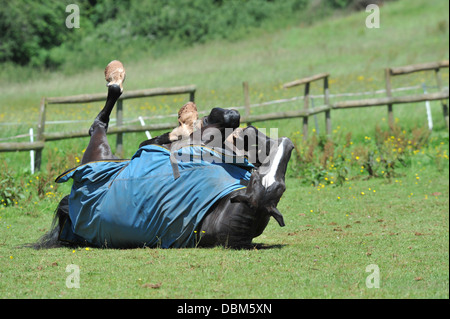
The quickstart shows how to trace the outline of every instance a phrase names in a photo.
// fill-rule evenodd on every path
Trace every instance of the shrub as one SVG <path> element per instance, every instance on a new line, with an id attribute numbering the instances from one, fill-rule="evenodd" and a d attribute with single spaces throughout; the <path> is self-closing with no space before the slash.
<path id="1" fill-rule="evenodd" d="M 66 15 L 64 2 L 56 0 L 48 0 L 36 2 L 21 0 L 15 1 L 2 1 L 0 11 L 0 62 L 12 61 L 20 65 L 27 65 L 51 67 L 57 66 L 49 54 L 49 50 L 54 47 L 58 46 L 71 37 L 69 31 L 65 26 Z"/>
<path id="2" fill-rule="evenodd" d="M 0 202 L 1 206 L 5 207 L 17 205 L 19 201 L 25 198 L 25 192 L 21 182 L 14 177 L 12 172 L 7 166 L 6 162 L 2 162 L 0 169 Z"/>
<path id="3" fill-rule="evenodd" d="M 73 65 L 72 57 L 78 55 L 89 56 L 96 52 L 95 56 L 101 55 L 103 46 L 109 47 L 107 59 L 118 53 L 124 48 L 138 44 L 137 48 L 141 48 L 143 43 L 149 46 L 162 42 L 187 45 L 218 38 L 235 39 L 244 36 L 250 29 L 259 27 L 266 22 L 271 24 L 282 23 L 306 7 L 308 0 L 286 0 L 282 1 L 260 0 L 231 1 L 217 0 L 193 0 L 189 1 L 167 0 L 142 1 L 132 0 L 123 1 L 103 0 L 90 1 L 46 0 L 35 2 L 22 0 L 4 2 L 0 11 L 0 62 L 12 61 L 17 64 L 51 68 L 56 68 L 70 58 Z M 65 7 L 72 2 L 78 4 L 80 9 L 80 29 L 68 29 L 65 25 L 66 16 Z M 95 57 L 90 61 L 83 60 L 77 67 L 89 67 L 98 62 Z M 110 52 L 116 48 L 117 52 Z"/>
<path id="4" fill-rule="evenodd" d="M 351 131 L 344 136 L 341 132 L 328 139 L 326 137 L 314 135 L 305 142 L 299 132 L 294 133 L 291 137 L 295 147 L 289 167 L 289 174 L 302 180 L 303 183 L 315 186 L 331 184 L 338 186 L 343 184 L 347 179 L 364 178 L 384 178 L 390 180 L 400 174 L 398 169 L 410 165 L 414 157 L 419 154 L 429 157 L 438 169 L 443 169 L 443 161 L 448 159 L 447 150 L 443 149 L 445 142 L 440 142 L 437 146 L 431 147 L 430 132 L 425 128 L 415 128 L 409 131 L 402 129 L 398 124 L 385 132 L 377 126 L 375 137 L 365 136 L 364 141 L 357 143 L 353 143 Z"/>

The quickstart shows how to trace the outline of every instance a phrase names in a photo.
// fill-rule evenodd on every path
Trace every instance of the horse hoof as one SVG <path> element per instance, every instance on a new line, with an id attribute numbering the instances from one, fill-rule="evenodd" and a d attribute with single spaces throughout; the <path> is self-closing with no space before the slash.
<path id="1" fill-rule="evenodd" d="M 178 118 L 179 126 L 172 131 L 169 135 L 169 138 L 172 142 L 181 138 L 186 137 L 193 133 L 197 125 L 198 121 L 198 114 L 196 105 L 192 102 L 188 102 L 179 110 L 178 114 Z"/>
<path id="2" fill-rule="evenodd" d="M 105 79 L 108 83 L 107 84 L 108 87 L 115 84 L 119 85 L 121 93 L 123 90 L 123 83 L 125 80 L 126 75 L 124 66 L 121 62 L 117 60 L 113 60 L 106 66 L 105 71 Z"/>
<path id="3" fill-rule="evenodd" d="M 178 115 L 178 120 L 181 126 L 182 124 L 190 126 L 194 124 L 198 119 L 198 114 L 196 104 L 193 102 L 188 102 L 179 110 Z"/>

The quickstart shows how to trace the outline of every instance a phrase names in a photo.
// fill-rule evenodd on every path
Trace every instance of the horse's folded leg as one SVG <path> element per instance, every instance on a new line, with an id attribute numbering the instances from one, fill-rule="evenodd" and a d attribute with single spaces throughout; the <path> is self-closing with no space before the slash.
<path id="1" fill-rule="evenodd" d="M 145 141 L 140 144 L 139 148 L 146 145 L 156 144 L 159 145 L 169 144 L 176 141 L 189 136 L 194 132 L 194 130 L 199 128 L 200 124 L 198 120 L 198 114 L 196 105 L 192 102 L 188 102 L 182 107 L 180 109 L 178 113 L 178 119 L 179 125 L 170 132 L 164 134 L 151 139 Z"/>
<path id="2" fill-rule="evenodd" d="M 147 145 L 151 145 L 153 144 L 160 145 L 169 144 L 172 142 L 169 137 L 170 132 L 168 132 L 164 134 L 145 141 L 140 144 L 139 147 L 140 148 Z"/>

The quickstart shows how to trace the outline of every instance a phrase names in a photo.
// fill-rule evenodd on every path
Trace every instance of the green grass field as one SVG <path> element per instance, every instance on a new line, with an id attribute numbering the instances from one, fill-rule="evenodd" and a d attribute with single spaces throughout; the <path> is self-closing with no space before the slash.
<path id="1" fill-rule="evenodd" d="M 253 250 L 207 249 L 134 249 L 130 250 L 74 249 L 54 249 L 47 251 L 14 248 L 18 244 L 27 242 L 41 235 L 50 222 L 49 214 L 55 202 L 45 200 L 33 208 L 11 209 L 2 212 L 1 238 L 4 242 L 1 249 L 2 275 L 1 288 L 3 298 L 248 298 L 448 298 L 448 180 L 431 171 L 423 171 L 423 181 L 416 185 L 414 175 L 401 179 L 401 186 L 397 183 L 387 184 L 381 181 L 348 183 L 345 187 L 318 190 L 299 186 L 294 179 L 287 179 L 287 191 L 279 207 L 285 216 L 286 228 L 281 228 L 272 220 L 264 234 L 254 241 L 262 245 Z M 66 266 L 74 263 L 80 267 L 80 289 L 67 289 L 66 284 Z M 376 264 L 380 270 L 380 288 L 366 288 L 366 266 Z"/>
<path id="2" fill-rule="evenodd" d="M 84 248 L 37 251 L 17 246 L 34 241 L 50 228 L 53 212 L 60 198 L 70 192 L 70 184 L 56 185 L 52 180 L 62 171 L 77 164 L 88 141 L 84 138 L 47 143 L 44 152 L 43 172 L 30 175 L 28 152 L 0 154 L 1 178 L 14 177 L 14 183 L 23 196 L 10 206 L 2 205 L 0 209 L 0 298 L 348 298 L 449 298 L 449 187 L 448 136 L 439 102 L 431 102 L 434 129 L 425 145 L 407 159 L 406 166 L 399 165 L 393 177 L 366 178 L 352 158 L 352 171 L 341 187 L 321 179 L 318 185 L 312 186 L 297 177 L 293 166 L 288 169 L 287 189 L 279 205 L 287 226 L 281 229 L 273 219 L 264 233 L 253 241 L 258 244 L 253 250 L 207 249 L 142 249 L 120 250 Z M 270 33 L 254 33 L 244 40 L 233 42 L 219 41 L 195 46 L 158 58 L 123 61 L 127 70 L 126 90 L 192 84 L 198 86 L 197 103 L 199 109 L 243 105 L 242 82 L 249 81 L 251 103 L 302 95 L 301 89 L 282 90 L 281 85 L 285 82 L 323 72 L 331 72 L 331 93 L 360 92 L 384 89 L 383 68 L 449 59 L 448 1 L 395 1 L 381 7 L 381 29 L 365 29 L 366 12 L 332 17 L 307 27 L 301 25 Z M 0 122 L 18 122 L 13 126 L 0 126 L 0 138 L 26 133 L 29 127 L 36 127 L 39 103 L 41 96 L 61 96 L 105 91 L 103 70 L 99 68 L 69 77 L 60 73 L 41 74 L 43 79 L 10 83 L 5 75 L 0 78 Z M 375 138 L 377 124 L 386 131 L 386 107 L 333 111 L 333 140 L 342 141 L 346 133 L 351 132 L 354 152 Z M 129 120 L 142 116 L 175 113 L 188 97 L 173 96 L 164 98 L 128 100 L 125 104 L 124 117 Z M 48 131 L 86 128 L 86 132 L 102 103 L 70 106 L 50 106 L 47 120 L 87 120 L 73 125 L 48 125 Z M 411 136 L 414 128 L 426 127 L 425 106 L 420 103 L 412 105 L 398 105 L 394 109 L 398 124 Z M 279 128 L 278 135 L 295 138 L 301 130 L 301 119 L 257 123 L 258 127 Z M 395 78 L 394 87 L 434 84 L 434 74 L 421 73 Z M 73 264 L 80 267 L 80 289 L 66 288 L 67 266 Z M 131 157 L 145 134 L 125 134 L 125 157 Z M 370 264 L 379 267 L 379 288 L 368 288 L 365 281 L 372 273 L 365 270 Z M 254 110 L 260 112 L 303 107 L 296 102 Z M 443 81 L 448 88 L 448 69 L 442 69 Z M 323 116 L 318 115 L 319 131 L 324 132 Z M 320 85 L 312 85 L 312 94 L 321 94 Z M 311 118 L 310 135 L 316 129 Z M 115 146 L 115 137 L 111 135 L 110 142 Z"/>

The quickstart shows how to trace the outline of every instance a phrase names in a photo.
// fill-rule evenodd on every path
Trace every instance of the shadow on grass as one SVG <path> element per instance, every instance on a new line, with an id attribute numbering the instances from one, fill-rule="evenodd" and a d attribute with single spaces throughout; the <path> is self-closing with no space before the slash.
<path id="1" fill-rule="evenodd" d="M 284 244 L 277 244 L 269 245 L 262 243 L 256 243 L 252 245 L 253 247 L 253 249 L 263 250 L 270 249 L 281 249 L 288 245 Z"/>

